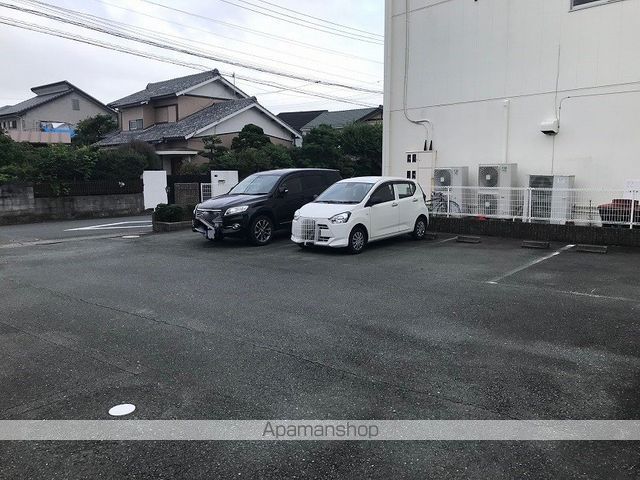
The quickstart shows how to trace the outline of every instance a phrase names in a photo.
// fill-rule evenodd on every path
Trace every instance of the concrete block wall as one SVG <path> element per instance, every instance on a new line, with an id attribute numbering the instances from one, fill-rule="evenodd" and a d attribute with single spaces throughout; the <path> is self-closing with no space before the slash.
<path id="1" fill-rule="evenodd" d="M 133 215 L 141 213 L 144 209 L 144 198 L 142 193 L 136 194 L 101 195 L 62 197 L 34 198 L 32 186 L 19 186 L 5 185 L 0 187 L 0 225 L 7 224 L 27 223 L 41 221 Z"/>
<path id="2" fill-rule="evenodd" d="M 569 225 L 557 225 L 491 220 L 480 220 L 472 218 L 453 218 L 431 217 L 429 227 L 431 231 L 447 233 L 494 236 L 520 239 L 525 240 L 533 240 L 563 242 L 574 244 L 609 245 L 614 245 L 640 247 L 640 228 L 631 229 L 627 227 L 613 228 L 592 227 Z"/>

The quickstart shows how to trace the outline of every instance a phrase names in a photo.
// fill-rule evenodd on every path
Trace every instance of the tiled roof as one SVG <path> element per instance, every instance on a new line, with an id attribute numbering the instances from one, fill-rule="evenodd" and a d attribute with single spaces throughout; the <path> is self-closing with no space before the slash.
<path id="1" fill-rule="evenodd" d="M 138 140 L 153 143 L 165 140 L 178 139 L 182 139 L 209 125 L 213 124 L 257 102 L 255 96 L 243 99 L 220 102 L 199 111 L 175 123 L 167 123 L 157 124 L 143 130 L 125 131 L 119 132 L 100 141 L 95 145 L 102 146 L 113 146 L 125 144 L 134 140 Z"/>
<path id="2" fill-rule="evenodd" d="M 308 111 L 286 112 L 282 112 L 276 116 L 293 128 L 299 131 L 301 130 L 301 128 L 323 113 L 327 112 L 327 110 L 319 110 L 315 111 Z"/>
<path id="3" fill-rule="evenodd" d="M 15 115 L 31 109 L 65 95 L 69 94 L 71 90 L 45 95 L 37 96 L 19 103 L 15 105 L 11 105 L 0 108 L 0 116 Z"/>
<path id="4" fill-rule="evenodd" d="M 323 113 L 312 120 L 301 128 L 305 130 L 311 129 L 323 125 L 328 125 L 334 128 L 341 128 L 364 118 L 377 111 L 380 107 L 371 108 L 356 109 Z"/>
<path id="5" fill-rule="evenodd" d="M 145 89 L 122 98 L 109 104 L 108 106 L 117 108 L 122 106 L 147 102 L 154 98 L 157 98 L 174 95 L 179 92 L 191 88 L 216 77 L 220 75 L 218 69 L 213 70 L 191 75 L 154 83 L 149 83 Z"/>

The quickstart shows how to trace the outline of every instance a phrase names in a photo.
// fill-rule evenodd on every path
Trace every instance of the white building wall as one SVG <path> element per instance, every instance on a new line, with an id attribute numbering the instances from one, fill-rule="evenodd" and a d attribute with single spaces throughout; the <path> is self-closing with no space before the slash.
<path id="1" fill-rule="evenodd" d="M 211 170 L 211 189 L 212 197 L 223 195 L 229 192 L 231 188 L 238 184 L 239 176 L 237 171 L 230 171 L 232 170 L 225 171 L 221 170 L 215 171 Z"/>
<path id="2" fill-rule="evenodd" d="M 84 119 L 98 115 L 110 115 L 115 116 L 110 110 L 90 100 L 83 95 L 73 92 L 69 94 L 61 97 L 30 110 L 20 117 L 22 121 L 18 123 L 18 129 L 27 130 L 40 130 L 40 122 L 63 122 L 75 125 Z M 73 110 L 73 100 L 78 100 L 79 106 L 79 110 Z"/>
<path id="3" fill-rule="evenodd" d="M 220 82 L 216 81 L 217 82 L 211 82 L 204 85 L 188 92 L 188 95 L 194 95 L 206 97 L 210 98 L 225 99 L 239 99 L 244 97 L 239 94 L 237 94 L 227 87 Z"/>
<path id="4" fill-rule="evenodd" d="M 143 174 L 144 196 L 144 209 L 155 209 L 157 205 L 162 203 L 164 204 L 168 203 L 167 190 L 166 192 L 167 182 L 167 171 L 144 171 Z"/>
<path id="5" fill-rule="evenodd" d="M 198 135 L 200 137 L 210 135 L 221 135 L 240 132 L 247 124 L 253 124 L 261 127 L 266 135 L 293 142 L 293 134 L 277 122 L 273 120 L 256 108 L 251 108 L 243 112 Z"/>
<path id="6" fill-rule="evenodd" d="M 640 64 L 637 47 L 640 43 L 640 0 L 627 0 L 571 11 L 570 0 L 411 0 L 407 100 L 407 115 L 412 119 L 429 119 L 433 126 L 429 136 L 437 153 L 435 166 L 470 166 L 470 185 L 477 185 L 477 165 L 485 163 L 518 163 L 519 184 L 526 187 L 529 174 L 567 174 L 576 176 L 576 188 L 623 188 L 626 180 L 640 178 Z M 404 177 L 410 168 L 406 163 L 406 150 L 423 150 L 426 129 L 407 120 L 403 106 L 404 96 L 406 28 L 405 0 L 386 0 L 386 25 L 384 173 Z M 540 122 L 560 115 L 560 133 L 554 137 L 540 133 Z"/>

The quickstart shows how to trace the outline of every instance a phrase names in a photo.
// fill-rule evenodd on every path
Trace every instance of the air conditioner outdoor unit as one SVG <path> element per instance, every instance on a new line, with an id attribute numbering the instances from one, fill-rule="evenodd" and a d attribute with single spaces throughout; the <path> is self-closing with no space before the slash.
<path id="1" fill-rule="evenodd" d="M 543 175 L 529 175 L 529 186 L 532 190 L 530 199 L 531 203 L 529 207 L 530 216 L 535 222 L 558 224 L 564 224 L 571 218 L 573 201 L 572 194 L 569 190 L 573 189 L 575 184 L 575 176 Z"/>
<path id="2" fill-rule="evenodd" d="M 495 164 L 493 165 L 480 165 L 478 172 L 478 214 L 503 218 L 510 218 L 522 214 L 517 209 L 516 202 L 517 198 L 513 190 L 517 182 L 517 164 Z"/>
<path id="3" fill-rule="evenodd" d="M 434 169 L 434 184 L 437 190 L 444 193 L 449 192 L 449 199 L 454 202 L 460 207 L 461 211 L 464 211 L 463 205 L 465 202 L 465 189 L 460 187 L 468 187 L 468 167 L 444 167 L 442 168 Z"/>

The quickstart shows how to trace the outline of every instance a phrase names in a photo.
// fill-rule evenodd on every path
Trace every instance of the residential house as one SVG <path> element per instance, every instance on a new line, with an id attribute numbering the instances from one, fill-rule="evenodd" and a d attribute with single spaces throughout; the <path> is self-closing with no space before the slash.
<path id="1" fill-rule="evenodd" d="M 312 129 L 322 125 L 328 125 L 335 129 L 341 129 L 348 125 L 355 123 L 381 123 L 383 118 L 383 106 L 369 108 L 355 109 L 331 112 L 327 111 L 323 112 L 304 125 L 300 129 L 303 134 L 307 134 Z"/>
<path id="2" fill-rule="evenodd" d="M 163 160 L 164 169 L 169 173 L 176 173 L 184 163 L 204 163 L 209 160 L 198 155 L 204 150 L 203 137 L 215 135 L 221 139 L 223 145 L 230 147 L 232 141 L 247 124 L 254 124 L 262 128 L 272 143 L 292 147 L 301 137 L 298 132 L 259 104 L 255 97 L 250 97 L 221 76 L 217 70 L 213 70 L 160 82 L 148 84 L 145 89 L 108 104 L 118 112 L 121 130 L 97 143 L 100 147 L 115 147 L 136 140 L 143 141 L 153 145 L 157 153 Z"/>
<path id="3" fill-rule="evenodd" d="M 116 116 L 114 111 L 96 99 L 67 81 L 63 81 L 31 88 L 31 90 L 36 96 L 15 105 L 0 107 L 0 129 L 6 132 L 16 141 L 23 141 L 33 143 L 69 143 L 74 129 L 78 122 L 87 118 L 101 114 Z"/>
<path id="4" fill-rule="evenodd" d="M 327 110 L 317 110 L 313 111 L 305 111 L 287 112 L 283 112 L 277 115 L 280 119 L 292 127 L 299 132 L 302 132 L 302 128 L 307 124 L 323 113 L 328 112 Z"/>
<path id="5" fill-rule="evenodd" d="M 529 187 L 530 176 L 575 176 L 575 187 L 587 189 L 620 189 L 640 178 L 640 87 L 640 64 L 635 46 L 640 44 L 640 0 L 495 0 L 485 1 L 453 0 L 386 0 L 383 174 L 396 176 L 415 175 L 426 191 L 432 188 L 434 169 L 469 167 L 469 185 L 478 185 L 480 165 L 517 164 L 517 186 Z"/>

